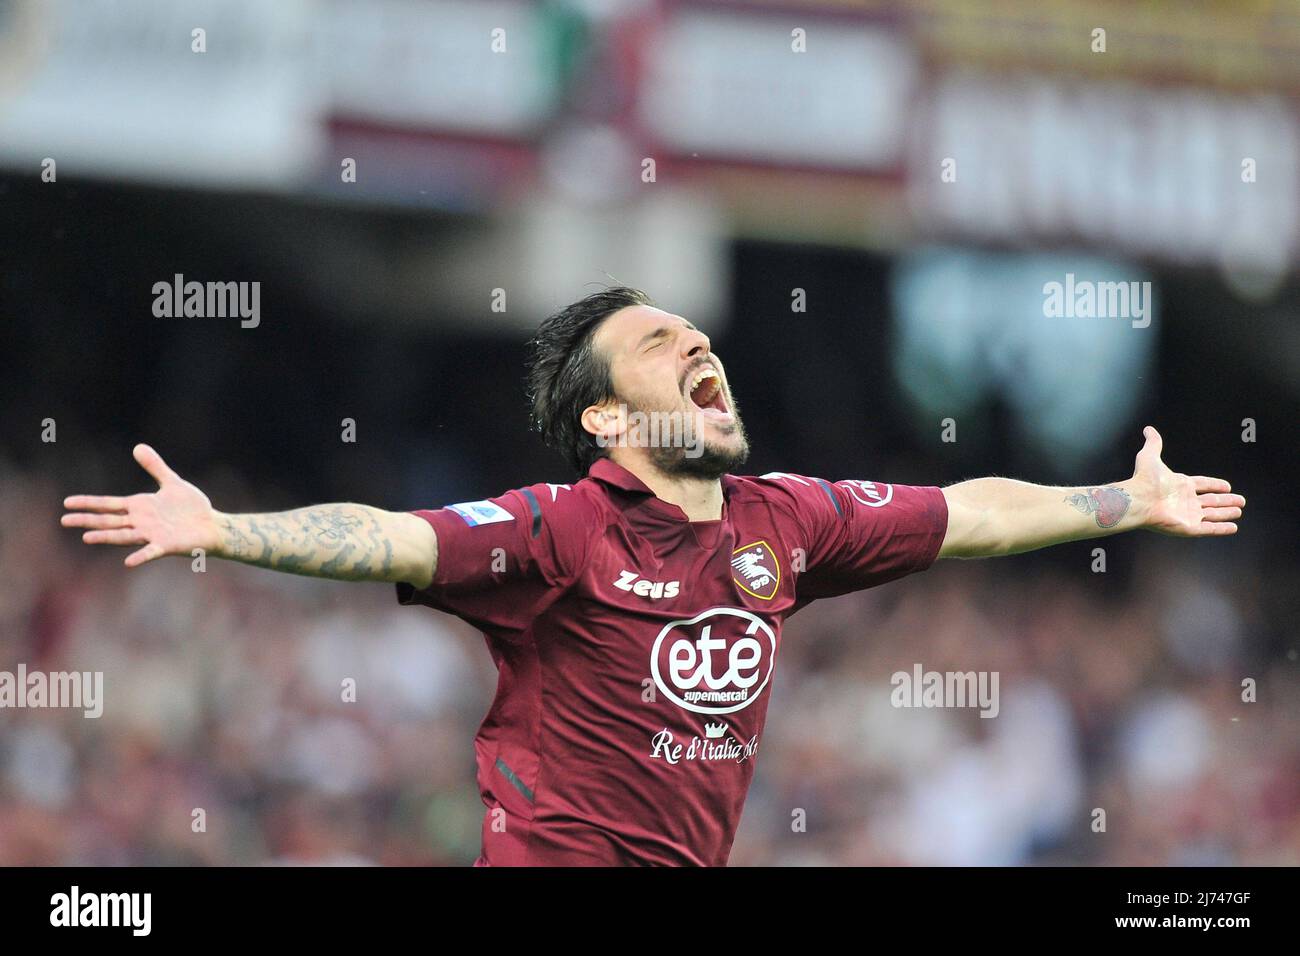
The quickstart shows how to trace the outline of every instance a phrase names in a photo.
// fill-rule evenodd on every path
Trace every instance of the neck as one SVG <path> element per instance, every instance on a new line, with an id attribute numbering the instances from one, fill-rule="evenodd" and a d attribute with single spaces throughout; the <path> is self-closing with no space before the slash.
<path id="1" fill-rule="evenodd" d="M 681 508 L 691 522 L 721 520 L 724 499 L 720 480 L 687 476 L 667 475 L 645 461 L 635 460 L 617 462 L 643 482 L 658 498 Z"/>

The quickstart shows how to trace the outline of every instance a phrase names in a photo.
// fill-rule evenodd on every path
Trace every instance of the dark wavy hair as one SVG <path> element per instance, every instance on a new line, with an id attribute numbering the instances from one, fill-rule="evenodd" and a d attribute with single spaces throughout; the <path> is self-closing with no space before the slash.
<path id="1" fill-rule="evenodd" d="M 582 426 L 581 416 L 586 407 L 615 398 L 608 357 L 600 354 L 593 346 L 594 333 L 603 321 L 615 312 L 628 306 L 652 304 L 645 292 L 620 285 L 592 294 L 559 310 L 544 320 L 529 343 L 530 355 L 527 382 L 532 424 L 547 445 L 559 451 L 581 476 L 606 452 Z"/>

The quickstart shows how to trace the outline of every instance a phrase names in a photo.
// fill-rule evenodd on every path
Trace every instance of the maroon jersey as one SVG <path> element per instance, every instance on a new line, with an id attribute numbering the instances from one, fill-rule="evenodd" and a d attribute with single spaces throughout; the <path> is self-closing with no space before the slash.
<path id="1" fill-rule="evenodd" d="M 481 865 L 726 864 L 754 770 L 785 618 L 815 599 L 881 584 L 927 568 L 936 558 L 946 531 L 948 509 L 940 489 L 851 481 L 831 482 L 782 473 L 721 479 L 725 502 L 721 520 L 690 522 L 681 509 L 656 497 L 638 478 L 604 458 L 577 484 L 536 484 L 487 500 L 416 512 L 435 528 L 439 550 L 435 579 L 424 591 L 399 583 L 397 599 L 453 613 L 482 630 L 499 672 L 497 695 L 475 739 L 479 787 L 486 807 Z"/>

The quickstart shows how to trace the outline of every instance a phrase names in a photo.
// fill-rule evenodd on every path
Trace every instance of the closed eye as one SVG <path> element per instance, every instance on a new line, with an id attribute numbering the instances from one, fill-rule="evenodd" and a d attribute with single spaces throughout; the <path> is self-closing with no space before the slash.
<path id="1" fill-rule="evenodd" d="M 671 336 L 671 330 L 665 326 L 657 329 L 649 333 L 642 338 L 638 344 L 643 352 L 647 352 L 670 340 Z"/>

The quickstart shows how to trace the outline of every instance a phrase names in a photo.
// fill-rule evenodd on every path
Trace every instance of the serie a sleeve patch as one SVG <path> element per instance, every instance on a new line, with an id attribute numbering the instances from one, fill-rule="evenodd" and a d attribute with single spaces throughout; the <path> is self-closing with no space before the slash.
<path id="1" fill-rule="evenodd" d="M 475 526 L 500 522 L 513 521 L 515 517 L 507 509 L 489 500 L 482 500 L 448 505 L 447 509 L 456 513 L 470 526 Z"/>

